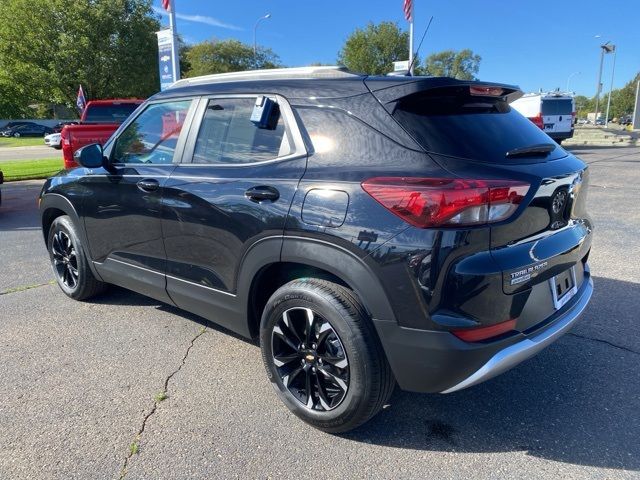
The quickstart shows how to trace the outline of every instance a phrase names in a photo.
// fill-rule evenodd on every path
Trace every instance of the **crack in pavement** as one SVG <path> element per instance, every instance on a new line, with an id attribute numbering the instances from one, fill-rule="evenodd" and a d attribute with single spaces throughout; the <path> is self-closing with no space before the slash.
<path id="1" fill-rule="evenodd" d="M 0 296 L 15 293 L 17 293 L 32 289 L 45 286 L 53 285 L 57 282 L 54 280 L 45 283 L 29 285 L 14 287 L 1 292 L 0 291 Z"/>
<path id="2" fill-rule="evenodd" d="M 131 457 L 138 452 L 138 443 L 145 429 L 148 420 L 156 411 L 160 402 L 163 401 L 166 396 L 168 389 L 168 385 L 173 376 L 177 374 L 182 369 L 186 362 L 188 356 L 196 340 L 207 331 L 207 327 L 202 327 L 196 336 L 191 341 L 185 353 L 179 366 L 165 379 L 162 392 L 154 398 L 154 403 L 152 408 L 144 417 L 141 425 L 135 436 L 133 441 L 125 458 L 120 473 L 119 480 L 123 480 L 127 474 L 127 470 Z"/>
<path id="3" fill-rule="evenodd" d="M 585 336 L 581 335 L 571 332 L 567 334 L 575 337 L 596 342 L 603 343 L 612 347 L 620 349 L 635 354 L 640 355 L 640 352 L 620 345 L 615 344 L 606 340 Z"/>

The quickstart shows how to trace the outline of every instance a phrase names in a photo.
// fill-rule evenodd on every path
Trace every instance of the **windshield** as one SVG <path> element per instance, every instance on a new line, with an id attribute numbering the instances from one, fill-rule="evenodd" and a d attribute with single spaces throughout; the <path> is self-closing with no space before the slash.
<path id="1" fill-rule="evenodd" d="M 541 111 L 542 115 L 571 115 L 573 110 L 572 99 L 544 99 L 542 103 Z"/>
<path id="2" fill-rule="evenodd" d="M 140 105 L 137 103 L 117 103 L 119 104 L 107 105 L 91 105 L 87 112 L 86 111 L 85 123 L 121 123 Z"/>
<path id="3" fill-rule="evenodd" d="M 418 142 L 427 151 L 445 155 L 487 162 L 504 162 L 506 153 L 515 149 L 554 142 L 549 137 L 530 121 L 512 108 L 501 98 L 471 96 L 461 88 L 454 89 L 440 89 L 411 95 L 400 100 L 394 109 L 393 116 Z M 545 158 L 552 159 L 566 155 L 562 149 L 556 148 Z"/>

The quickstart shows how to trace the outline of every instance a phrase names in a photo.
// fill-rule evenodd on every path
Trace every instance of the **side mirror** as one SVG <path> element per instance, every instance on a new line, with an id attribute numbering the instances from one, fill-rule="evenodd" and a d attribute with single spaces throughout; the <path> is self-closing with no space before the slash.
<path id="1" fill-rule="evenodd" d="M 78 149 L 74 154 L 74 160 L 85 168 L 101 168 L 104 164 L 104 158 L 102 146 L 98 144 L 90 144 Z"/>

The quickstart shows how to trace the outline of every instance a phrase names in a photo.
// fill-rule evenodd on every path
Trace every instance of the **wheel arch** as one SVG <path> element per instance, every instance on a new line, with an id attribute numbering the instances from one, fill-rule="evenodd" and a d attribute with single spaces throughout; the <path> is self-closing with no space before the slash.
<path id="1" fill-rule="evenodd" d="M 90 256 L 84 225 L 71 201 L 62 195 L 54 193 L 47 193 L 42 196 L 40 200 L 40 208 L 42 232 L 45 245 L 47 245 L 49 232 L 52 225 L 56 218 L 63 215 L 69 216 L 72 222 L 77 229 L 77 232 L 84 247 L 84 251 L 88 261 L 89 266 L 92 272 L 97 279 L 102 280 L 97 271 Z"/>
<path id="2" fill-rule="evenodd" d="M 307 277 L 319 278 L 335 282 L 354 292 L 372 318 L 395 321 L 395 317 L 382 286 L 370 268 L 364 261 L 348 250 L 331 243 L 311 238 L 279 237 L 278 241 L 267 241 L 258 249 L 256 244 L 247 254 L 243 260 L 238 279 L 238 301 L 246 307 L 247 330 L 254 338 L 258 333 L 262 310 L 268 299 L 279 287 L 292 280 Z"/>

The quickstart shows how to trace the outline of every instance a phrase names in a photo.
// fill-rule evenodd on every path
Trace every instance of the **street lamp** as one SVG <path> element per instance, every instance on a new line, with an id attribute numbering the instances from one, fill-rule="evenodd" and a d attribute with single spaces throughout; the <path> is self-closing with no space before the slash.
<path id="1" fill-rule="evenodd" d="M 613 49 L 613 60 L 612 71 L 611 76 L 610 89 L 608 97 L 606 113 L 605 122 L 605 127 L 608 127 L 609 115 L 610 105 L 611 101 L 611 97 L 613 86 L 615 69 L 617 49 L 616 49 L 615 45 L 612 45 Z"/>
<path id="2" fill-rule="evenodd" d="M 610 45 L 609 41 L 604 44 L 600 45 L 601 50 L 601 54 L 599 71 L 597 87 L 596 96 L 596 102 L 595 117 L 594 122 L 597 122 L 598 118 L 598 114 L 600 94 L 602 86 L 602 72 L 604 59 L 604 55 L 615 51 L 615 45 Z"/>
<path id="3" fill-rule="evenodd" d="M 271 14 L 269 13 L 268 13 L 257 20 L 254 27 L 254 58 L 257 57 L 257 52 L 256 31 L 259 24 L 262 20 L 265 20 L 271 18 Z"/>
<path id="4" fill-rule="evenodd" d="M 566 92 L 568 92 L 570 91 L 569 88 L 570 79 L 574 76 L 582 73 L 579 71 L 578 71 L 571 73 L 567 78 L 566 88 Z"/>

